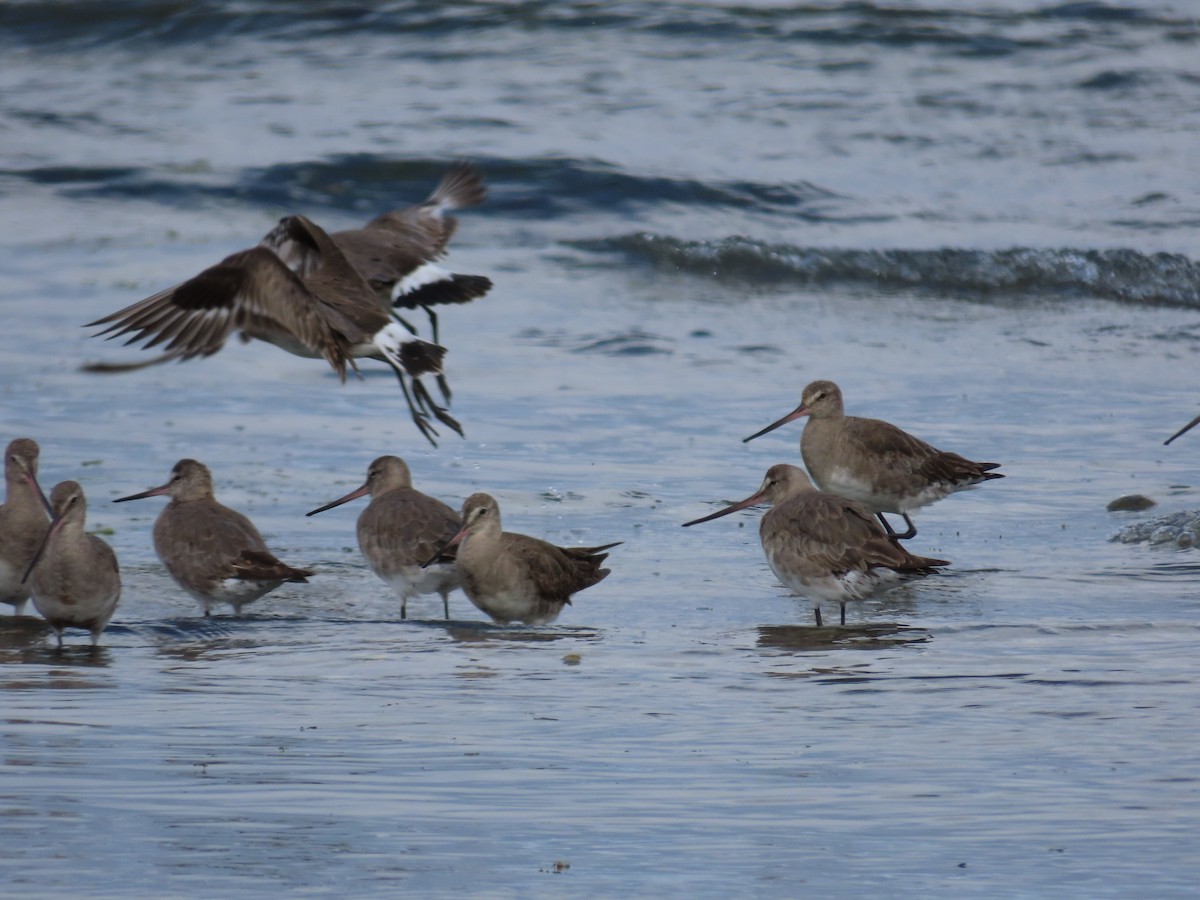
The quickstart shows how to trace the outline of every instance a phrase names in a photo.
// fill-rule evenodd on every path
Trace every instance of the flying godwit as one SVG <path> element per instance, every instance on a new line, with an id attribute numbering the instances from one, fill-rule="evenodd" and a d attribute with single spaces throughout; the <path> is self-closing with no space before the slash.
<path id="1" fill-rule="evenodd" d="M 283 219 L 274 231 L 308 250 L 314 263 L 304 275 L 295 274 L 275 251 L 265 244 L 233 254 L 192 278 L 91 323 L 87 327 L 107 325 L 99 334 L 113 338 L 132 333 L 125 345 L 143 342 L 143 350 L 163 344 L 165 353 L 140 363 L 91 363 L 83 368 L 97 372 L 129 371 L 168 361 L 210 356 L 220 350 L 232 332 L 269 342 L 299 357 L 324 358 L 344 382 L 348 367 L 358 373 L 356 358 L 383 360 L 396 373 L 415 424 L 432 444 L 437 433 L 428 419 L 432 415 L 461 435 L 461 425 L 431 398 L 420 377 L 426 374 L 441 375 L 444 347 L 412 337 L 381 308 L 375 293 L 325 231 L 304 217 L 296 215 Z M 411 393 L 406 379 L 412 378 Z"/>
<path id="2" fill-rule="evenodd" d="M 228 603 L 239 616 L 242 608 L 285 582 L 305 583 L 314 572 L 284 564 L 270 552 L 258 530 L 244 515 L 221 504 L 214 497 L 211 474 L 207 467 L 193 459 L 182 459 L 173 467 L 169 481 L 162 486 L 115 500 L 119 502 L 166 495 L 171 500 L 156 519 L 153 534 L 156 553 L 174 580 L 201 605 L 207 617 L 215 604 Z"/>
<path id="3" fill-rule="evenodd" d="M 750 441 L 796 419 L 809 415 L 801 440 L 801 454 L 808 471 L 820 489 L 856 500 L 871 508 L 889 534 L 902 541 L 916 535 L 917 530 L 908 513 L 955 492 L 975 487 L 984 481 L 1005 477 L 992 471 L 1001 464 L 972 461 L 954 453 L 942 451 L 883 420 L 845 416 L 841 391 L 834 382 L 821 380 L 810 383 L 803 391 L 801 403 L 794 411 L 744 440 Z M 908 528 L 904 533 L 894 533 L 883 513 L 901 514 Z"/>
<path id="4" fill-rule="evenodd" d="M 816 489 L 804 471 L 793 465 L 779 464 L 770 468 L 759 490 L 746 499 L 710 515 L 685 523 L 684 527 L 715 519 L 763 502 L 772 506 L 760 520 L 760 538 L 770 569 L 787 588 L 812 600 L 816 624 L 822 626 L 821 601 L 834 601 L 840 605 L 840 622 L 844 626 L 846 602 L 861 600 L 898 583 L 905 578 L 929 574 L 950 562 L 915 556 L 903 549 L 875 520 L 872 510 L 857 501 Z"/>
<path id="5" fill-rule="evenodd" d="M 379 215 L 361 228 L 331 233 L 333 241 L 373 288 L 385 311 L 392 312 L 395 308 L 424 309 L 431 321 L 433 342 L 439 342 L 437 317 L 432 306 L 465 303 L 485 295 L 492 287 L 491 280 L 483 276 L 455 274 L 434 262 L 445 256 L 448 244 L 457 230 L 458 220 L 445 214 L 452 210 L 478 205 L 486 199 L 486 188 L 479 172 L 470 163 L 460 162 L 451 166 L 435 189 L 422 204 L 398 208 Z M 304 247 L 293 243 L 279 253 L 295 270 L 304 271 L 312 262 Z"/>
<path id="6" fill-rule="evenodd" d="M 573 594 L 602 581 L 611 571 L 600 567 L 608 554 L 603 552 L 622 543 L 617 542 L 595 547 L 562 548 L 536 538 L 502 530 L 498 502 L 488 494 L 476 493 L 467 498 L 462 507 L 462 526 L 438 552 L 457 546 L 457 564 L 464 592 L 479 609 L 501 624 L 518 621 L 533 625 L 550 623 L 556 619 Z M 439 554 L 434 554 L 426 564 L 433 564 Z"/>
<path id="7" fill-rule="evenodd" d="M 91 632 L 93 646 L 97 645 L 100 636 L 118 604 L 121 587 L 117 558 L 110 546 L 98 537 L 85 532 L 86 498 L 80 485 L 73 480 L 56 484 L 51 493 L 52 522 L 24 577 L 28 581 L 35 607 L 56 633 L 58 648 L 62 647 L 64 629 L 68 627 L 82 628 Z"/>
<path id="8" fill-rule="evenodd" d="M 409 467 L 402 459 L 390 455 L 377 458 L 369 466 L 365 483 L 347 495 L 305 514 L 311 516 L 369 494 L 372 500 L 358 517 L 356 530 L 360 550 L 374 573 L 394 588 L 401 598 L 401 617 L 406 619 L 408 598 L 422 594 L 437 593 L 442 597 L 445 618 L 449 619 L 448 594 L 460 586 L 458 571 L 452 558 L 422 567 L 435 551 L 447 543 L 460 529 L 459 515 L 446 504 L 413 488 Z"/>
<path id="9" fill-rule="evenodd" d="M 14 615 L 22 615 L 30 595 L 29 585 L 22 579 L 50 525 L 49 505 L 37 481 L 39 446 L 32 439 L 20 438 L 9 442 L 5 452 L 4 468 L 6 487 L 5 501 L 0 507 L 0 601 L 14 606 Z"/>

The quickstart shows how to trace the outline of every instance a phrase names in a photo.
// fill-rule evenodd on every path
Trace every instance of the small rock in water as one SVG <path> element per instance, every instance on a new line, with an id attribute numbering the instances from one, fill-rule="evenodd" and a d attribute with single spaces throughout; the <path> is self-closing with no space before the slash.
<path id="1" fill-rule="evenodd" d="M 1107 505 L 1106 509 L 1111 512 L 1116 511 L 1142 511 L 1154 507 L 1157 502 L 1143 495 L 1137 494 L 1131 494 L 1122 496 L 1112 501 Z"/>

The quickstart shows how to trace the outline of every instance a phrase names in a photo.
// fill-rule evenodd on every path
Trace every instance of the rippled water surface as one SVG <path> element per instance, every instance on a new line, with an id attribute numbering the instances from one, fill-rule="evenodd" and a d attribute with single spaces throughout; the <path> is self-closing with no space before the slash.
<path id="1" fill-rule="evenodd" d="M 89 521 L 119 553 L 123 601 L 95 653 L 75 634 L 61 654 L 38 618 L 0 618 L 0 861 L 13 896 L 479 895 L 484 896 L 1187 896 L 1198 880 L 1197 550 L 1109 540 L 1122 528 L 1195 508 L 1198 434 L 1161 442 L 1198 411 L 1197 153 L 1200 26 L 1188 3 L 610 3 L 117 3 L 24 3 L 0 7 L 0 386 L 5 434 L 39 440 L 43 483 L 76 478 L 89 493 Z M 212 359 L 106 378 L 78 371 L 80 361 L 137 357 L 79 327 L 256 242 L 283 213 L 303 212 L 333 231 L 424 197 L 453 158 L 473 159 L 491 187 L 487 204 L 463 213 L 448 264 L 496 281 L 487 299 L 440 314 L 455 413 L 467 430 L 429 447 L 415 431 L 386 368 L 341 386 L 323 364 L 236 340 Z M 852 413 L 880 417 L 971 458 L 1000 461 L 1007 478 L 921 511 L 914 551 L 954 560 L 948 572 L 851 609 L 847 627 L 813 628 L 810 604 L 788 595 L 764 565 L 753 510 L 685 531 L 679 525 L 753 492 L 769 464 L 798 460 L 796 424 L 746 445 L 740 440 L 793 408 L 805 382 L 836 379 Z M 610 575 L 545 628 L 494 627 L 458 593 L 445 623 L 436 597 L 412 601 L 407 623 L 354 544 L 355 503 L 309 519 L 303 513 L 356 487 L 381 453 L 406 457 L 418 487 L 455 505 L 478 489 L 498 497 L 507 527 L 568 545 L 615 542 Z M 164 501 L 108 502 L 161 483 L 184 455 L 212 467 L 219 499 L 251 516 L 283 559 L 319 571 L 309 585 L 286 585 L 235 617 L 204 618 L 155 560 L 149 530 Z M 1107 513 L 1107 502 L 1133 492 L 1158 501 L 1145 513 Z"/>

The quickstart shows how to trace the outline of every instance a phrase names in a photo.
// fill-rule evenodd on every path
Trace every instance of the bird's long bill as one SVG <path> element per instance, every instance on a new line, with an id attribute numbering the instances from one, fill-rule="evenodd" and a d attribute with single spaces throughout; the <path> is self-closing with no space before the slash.
<path id="1" fill-rule="evenodd" d="M 34 489 L 41 501 L 47 513 L 53 518 L 53 510 L 47 497 L 41 487 L 35 475 L 31 472 L 25 474 L 26 480 Z"/>
<path id="2" fill-rule="evenodd" d="M 52 538 L 62 526 L 63 518 L 59 517 L 52 520 L 51 524 L 38 548 L 30 562 L 21 579 L 22 584 L 26 583 L 34 569 L 40 561 Z"/>
<path id="3" fill-rule="evenodd" d="M 336 507 L 355 499 L 357 499 L 368 494 L 369 490 L 368 484 L 364 483 L 361 487 L 342 497 L 304 514 L 309 517 Z"/>
<path id="4" fill-rule="evenodd" d="M 1168 445 L 1198 424 L 1200 424 L 1200 414 L 1182 428 L 1165 441 L 1164 440 L 1164 445 Z"/>
<path id="5" fill-rule="evenodd" d="M 800 406 L 782 418 L 744 439 L 743 442 L 747 442 L 766 434 L 786 424 L 809 414 L 807 407 L 802 404 Z"/>
<path id="6" fill-rule="evenodd" d="M 686 527 L 705 522 L 754 506 L 765 501 L 762 490 L 749 497 L 719 511 L 703 517 L 684 523 L 682 527 Z"/>
<path id="7" fill-rule="evenodd" d="M 426 561 L 421 564 L 421 568 L 423 569 L 434 563 L 447 550 L 460 543 L 466 535 L 468 530 L 467 525 L 464 524 L 460 530 L 433 553 Z"/>
<path id="8" fill-rule="evenodd" d="M 137 494 L 115 499 L 111 502 L 122 502 L 147 498 L 157 496 L 162 496 L 168 493 L 171 484 L 169 483 Z"/>

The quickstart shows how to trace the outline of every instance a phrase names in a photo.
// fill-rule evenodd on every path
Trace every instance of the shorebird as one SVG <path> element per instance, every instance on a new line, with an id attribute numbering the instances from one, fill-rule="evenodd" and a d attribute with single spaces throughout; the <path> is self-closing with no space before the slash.
<path id="1" fill-rule="evenodd" d="M 214 497 L 211 473 L 206 466 L 193 459 L 182 459 L 173 467 L 169 481 L 162 486 L 112 501 L 121 502 L 165 495 L 172 498 L 156 519 L 153 536 L 156 553 L 174 580 L 202 606 L 205 616 L 209 616 L 213 605 L 229 603 L 239 616 L 243 607 L 286 582 L 305 583 L 314 572 L 284 564 L 270 552 L 258 530 L 244 515 L 221 504 Z"/>
<path id="2" fill-rule="evenodd" d="M 345 382 L 347 367 L 358 373 L 357 358 L 383 360 L 396 373 L 415 424 L 432 444 L 437 433 L 428 419 L 430 414 L 461 435 L 461 425 L 433 400 L 420 379 L 423 374 L 441 375 L 445 348 L 411 336 L 382 309 L 372 289 L 326 232 L 302 215 L 285 217 L 270 235 L 285 234 L 288 240 L 306 248 L 313 261 L 306 274 L 297 275 L 267 243 L 232 254 L 194 277 L 84 326 L 108 325 L 96 335 L 110 339 L 129 334 L 126 345 L 142 342 L 145 350 L 162 344 L 166 352 L 140 363 L 90 363 L 83 368 L 95 372 L 129 371 L 164 362 L 210 356 L 220 350 L 235 330 L 246 340 L 257 338 L 303 358 L 324 358 Z"/>
<path id="3" fill-rule="evenodd" d="M 600 567 L 608 554 L 603 552 L 622 543 L 617 542 L 595 547 L 562 548 L 526 535 L 502 531 L 499 506 L 494 498 L 484 493 L 476 493 L 467 498 L 462 507 L 462 526 L 425 564 L 430 565 L 447 549 L 458 546 L 457 563 L 464 592 L 475 606 L 502 625 L 517 620 L 531 625 L 546 624 L 556 619 L 573 594 L 603 580 L 611 571 Z"/>
<path id="4" fill-rule="evenodd" d="M 23 577 L 50 525 L 49 505 L 37 481 L 39 447 L 33 439 L 19 438 L 10 442 L 6 448 L 4 466 L 7 497 L 0 509 L 0 602 L 13 605 L 15 615 L 22 615 L 31 590 Z"/>
<path id="5" fill-rule="evenodd" d="M 486 188 L 478 171 L 467 162 L 452 164 L 432 193 L 422 204 L 394 209 L 378 216 L 361 228 L 334 232 L 329 236 L 357 271 L 366 279 L 386 312 L 393 315 L 412 332 L 416 331 L 394 309 L 424 309 L 431 322 L 433 343 L 439 342 L 437 317 L 432 306 L 465 303 L 486 295 L 493 285 L 487 277 L 452 273 L 434 262 L 442 258 L 459 222 L 445 212 L 481 204 L 486 198 Z M 276 229 L 264 239 L 295 272 L 305 275 L 319 262 L 307 245 L 293 241 L 285 230 Z"/>
<path id="6" fill-rule="evenodd" d="M 52 523 L 24 575 L 30 585 L 34 606 L 56 633 L 58 648 L 62 647 L 64 629 L 68 627 L 82 628 L 91 631 L 93 647 L 97 644 L 118 603 L 121 587 L 117 558 L 111 547 L 101 539 L 85 532 L 86 498 L 80 485 L 73 480 L 56 484 L 51 493 Z"/>
<path id="7" fill-rule="evenodd" d="M 1164 441 L 1164 445 L 1168 445 L 1200 423 L 1200 415 L 1198 415 L 1183 427 L 1166 440 Z"/>
<path id="8" fill-rule="evenodd" d="M 951 452 L 940 450 L 885 421 L 844 415 L 842 392 L 834 382 L 821 380 L 810 383 L 803 391 L 801 404 L 791 413 L 743 440 L 748 442 L 800 417 L 809 416 L 801 437 L 801 456 L 813 480 L 820 489 L 864 503 L 878 516 L 888 534 L 901 541 L 916 536 L 917 530 L 908 513 L 950 495 L 1004 475 L 990 471 L 999 467 L 998 463 L 976 462 Z M 904 533 L 895 533 L 883 513 L 901 514 L 908 528 Z"/>
<path id="9" fill-rule="evenodd" d="M 787 463 L 771 466 L 757 493 L 716 513 L 685 523 L 684 527 L 706 522 L 761 503 L 773 505 L 760 520 L 760 538 L 770 569 L 787 588 L 812 600 L 816 624 L 822 626 L 821 601 L 836 601 L 840 607 L 840 623 L 845 624 L 845 604 L 880 592 L 906 578 L 930 574 L 950 562 L 911 555 L 875 521 L 873 511 L 865 505 L 848 498 L 816 489 L 804 471 Z"/>
<path id="10" fill-rule="evenodd" d="M 458 532 L 461 523 L 458 514 L 446 504 L 413 488 L 409 467 L 402 459 L 391 455 L 379 457 L 370 464 L 365 484 L 339 499 L 306 513 L 312 516 L 369 494 L 372 500 L 358 518 L 356 530 L 360 550 L 374 573 L 394 588 L 401 598 L 401 617 L 406 619 L 408 598 L 423 594 L 436 593 L 442 597 L 445 618 L 449 619 L 448 594 L 460 586 L 457 568 L 452 557 L 441 559 L 427 567 L 421 566 L 438 548 L 444 545 Z"/>

